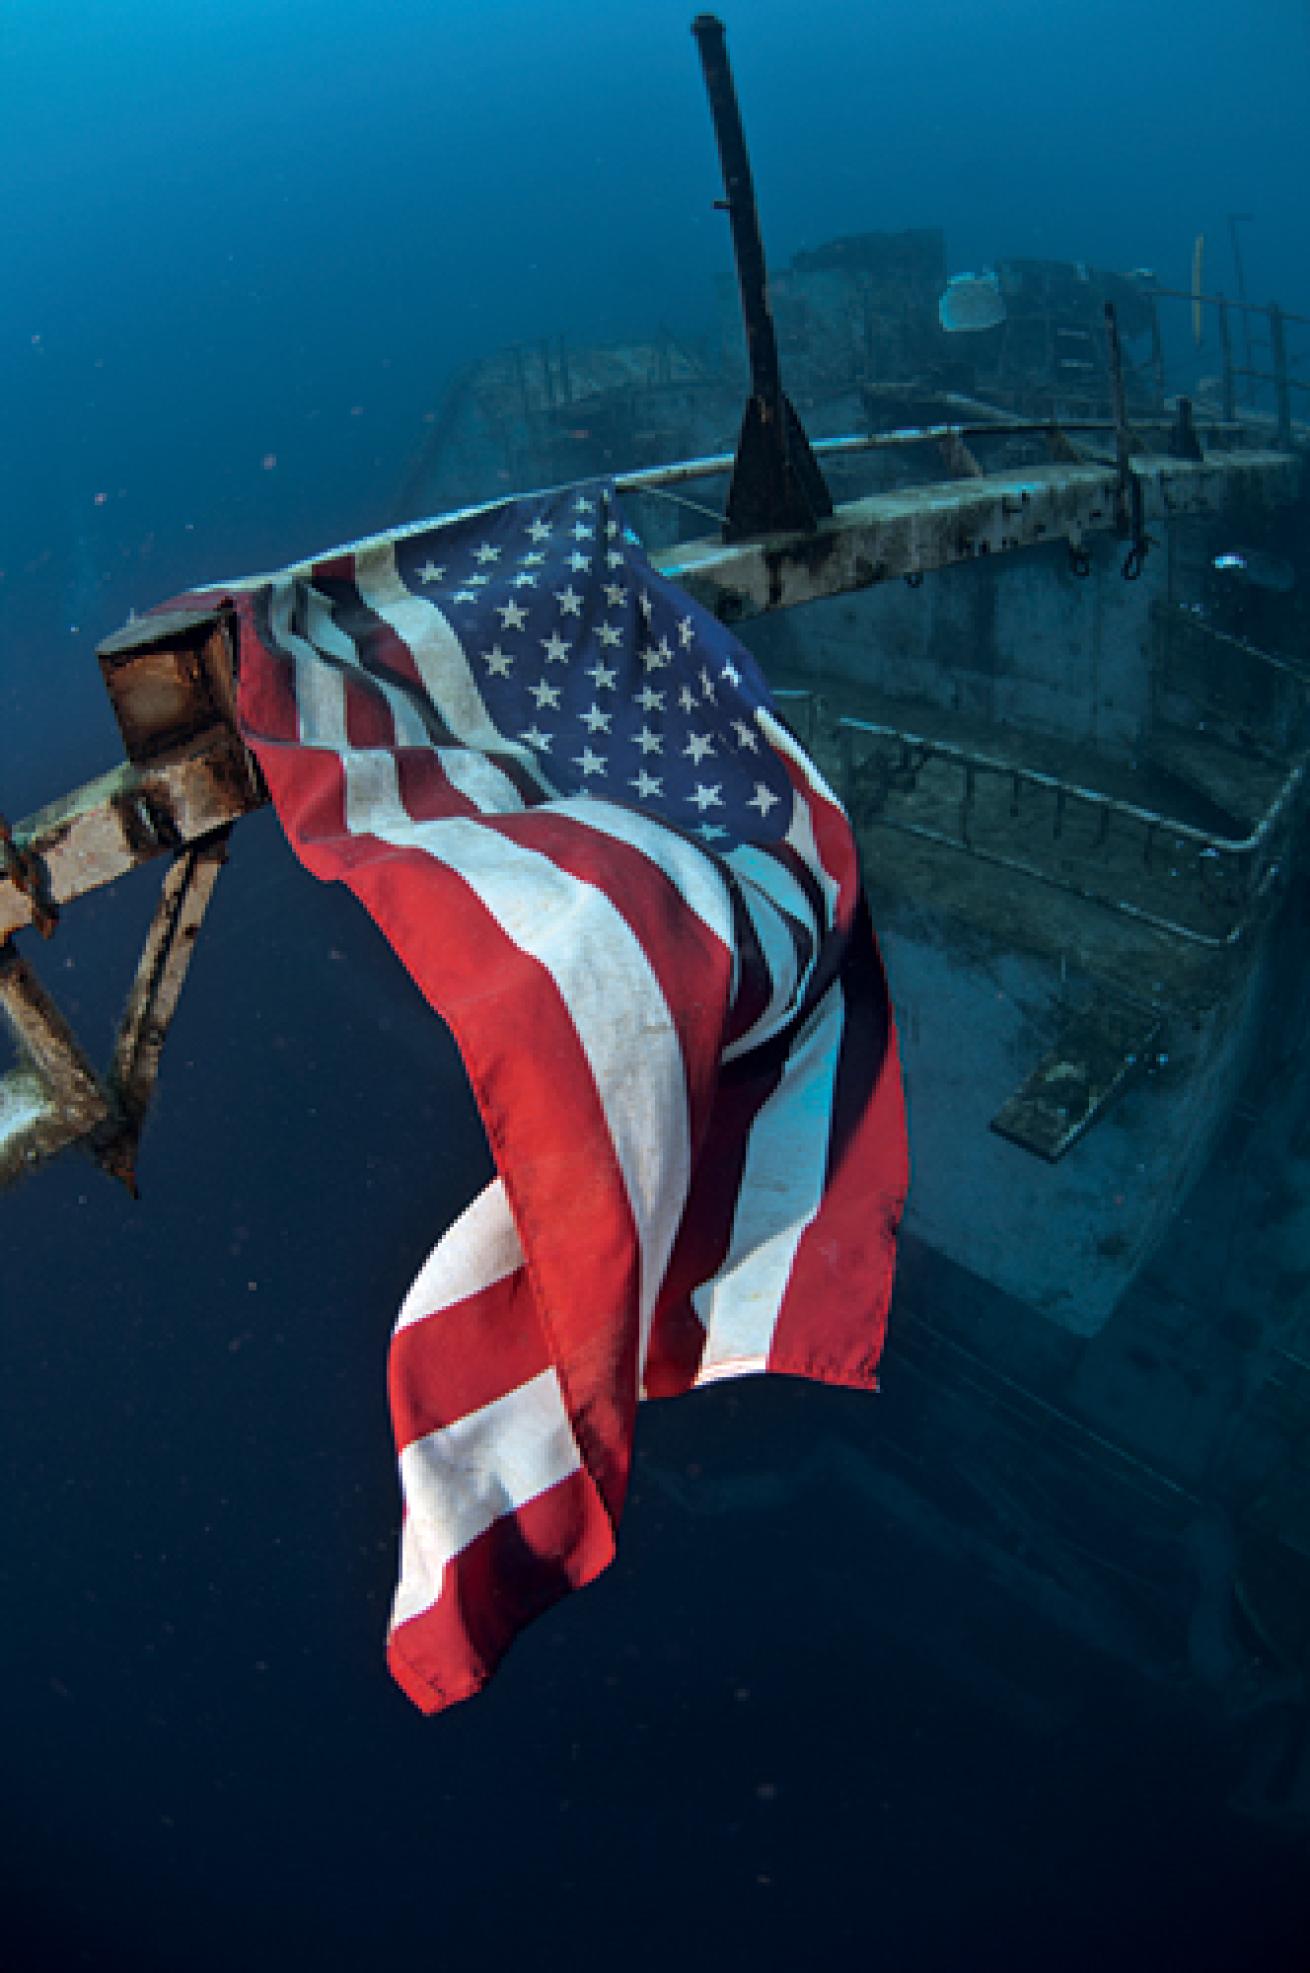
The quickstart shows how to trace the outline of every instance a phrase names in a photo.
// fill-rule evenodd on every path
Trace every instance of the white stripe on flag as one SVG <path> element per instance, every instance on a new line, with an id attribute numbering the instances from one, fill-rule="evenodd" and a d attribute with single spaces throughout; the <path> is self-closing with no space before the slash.
<path id="1" fill-rule="evenodd" d="M 795 892 L 794 909 L 800 916 L 800 929 L 811 934 L 811 947 L 816 946 L 823 930 L 814 926 L 813 913 L 795 881 L 773 860 L 760 855 L 754 860 L 759 875 L 746 876 L 735 852 L 730 860 L 741 880 L 740 894 L 763 954 L 770 984 L 769 1001 L 751 1027 L 724 1048 L 722 1059 L 728 1063 L 769 1039 L 794 1013 L 802 990 L 795 935 L 777 898 L 764 888 L 772 872 L 785 881 L 770 886 L 771 891 Z"/>
<path id="2" fill-rule="evenodd" d="M 307 584 L 304 590 L 306 639 L 310 648 L 321 651 L 366 680 L 370 688 L 384 697 L 395 734 L 395 743 L 404 746 L 430 746 L 431 735 L 416 706 L 408 694 L 394 686 L 383 676 L 362 671 L 355 641 L 332 618 L 330 600 Z"/>
<path id="3" fill-rule="evenodd" d="M 354 641 L 333 621 L 327 599 L 307 585 L 288 582 L 274 584 L 269 593 L 270 636 L 275 645 L 291 656 L 295 666 L 295 696 L 298 712 L 298 734 L 301 744 L 340 751 L 347 747 L 346 706 L 346 674 L 363 675 Z M 430 746 L 430 735 L 411 699 L 382 678 L 370 677 L 369 682 L 386 700 L 397 745 Z M 305 634 L 293 629 L 292 623 L 297 598 L 304 604 Z M 324 654 L 338 663 L 324 663 Z"/>
<path id="4" fill-rule="evenodd" d="M 462 876 L 509 940 L 540 963 L 554 980 L 568 1012 L 601 1102 L 635 1224 L 641 1263 L 639 1364 L 644 1362 L 650 1318 L 685 1202 L 691 1168 L 685 1066 L 673 1018 L 642 945 L 605 892 L 560 868 L 549 857 L 462 817 L 423 822 L 410 818 L 400 801 L 390 755 L 344 754 L 348 825 L 385 841 L 424 852 Z"/>
<path id="5" fill-rule="evenodd" d="M 773 713 L 761 706 L 756 712 L 757 721 L 769 745 L 795 765 L 807 785 L 819 796 L 835 808 L 842 808 L 839 800 L 821 773 L 811 755 L 804 750 Z"/>
<path id="6" fill-rule="evenodd" d="M 502 1181 L 497 1177 L 477 1196 L 441 1238 L 408 1291 L 396 1323 L 396 1332 L 478 1293 L 513 1274 L 523 1262 L 523 1254 Z"/>
<path id="7" fill-rule="evenodd" d="M 687 907 L 727 949 L 734 945 L 734 931 L 728 889 L 716 868 L 703 851 L 673 831 L 639 813 L 595 797 L 579 796 L 552 803 L 550 813 L 570 817 L 598 835 L 602 835 L 633 848 L 667 877 Z"/>
<path id="8" fill-rule="evenodd" d="M 268 597 L 270 637 L 274 646 L 291 656 L 295 668 L 294 699 L 296 707 L 298 737 L 302 743 L 325 748 L 340 748 L 346 745 L 345 681 L 335 667 L 324 664 L 318 651 L 290 626 L 295 593 L 292 582 L 273 584 Z"/>
<path id="9" fill-rule="evenodd" d="M 356 562 L 355 584 L 364 604 L 400 638 L 410 652 L 428 696 L 450 733 L 466 747 L 512 755 L 528 770 L 547 794 L 557 793 L 536 753 L 500 731 L 491 719 L 457 633 L 436 603 L 410 592 L 397 573 L 394 541 L 366 551 Z"/>
<path id="10" fill-rule="evenodd" d="M 437 750 L 437 756 L 443 771 L 452 786 L 481 812 L 492 814 L 518 813 L 526 808 L 526 802 L 515 784 L 487 755 L 461 747 L 444 747 Z"/>
<path id="11" fill-rule="evenodd" d="M 391 1613 L 392 1630 L 417 1616 L 439 1598 L 446 1566 L 499 1518 L 511 1514 L 579 1470 L 581 1463 L 555 1370 L 551 1368 L 475 1412 L 410 1444 L 400 1455 L 400 1474 L 406 1509 L 401 1545 L 400 1576 Z"/>
<path id="12" fill-rule="evenodd" d="M 354 565 L 354 584 L 365 606 L 389 627 L 410 651 L 428 696 L 452 734 L 465 745 L 493 750 L 504 747 L 504 738 L 491 721 L 461 643 L 452 625 L 435 603 L 410 592 L 397 573 L 394 543 L 387 542 L 362 554 Z"/>
<path id="13" fill-rule="evenodd" d="M 344 755 L 349 751 L 346 733 L 344 674 L 336 666 L 323 664 L 320 653 L 334 657 L 385 698 L 398 746 L 432 748 L 431 736 L 410 696 L 378 674 L 363 671 L 354 642 L 331 617 L 327 599 L 315 590 L 305 589 L 308 639 L 291 629 L 293 594 L 290 587 L 272 592 L 271 629 L 276 641 L 293 656 L 296 666 L 296 698 L 300 713 L 299 736 L 302 744 L 330 748 Z M 526 804 L 516 784 L 485 754 L 461 747 L 434 749 L 449 783 L 483 813 L 520 812 Z M 497 751 L 520 756 L 523 750 L 497 739 Z"/>
<path id="14" fill-rule="evenodd" d="M 752 1126 L 728 1253 L 715 1278 L 693 1293 L 693 1303 L 707 1332 L 707 1343 L 696 1383 L 767 1368 L 767 1356 L 799 1242 L 818 1210 L 824 1193 L 834 1085 L 844 1024 L 844 1004 L 840 984 L 835 980 L 797 1037 L 781 1081 Z"/>

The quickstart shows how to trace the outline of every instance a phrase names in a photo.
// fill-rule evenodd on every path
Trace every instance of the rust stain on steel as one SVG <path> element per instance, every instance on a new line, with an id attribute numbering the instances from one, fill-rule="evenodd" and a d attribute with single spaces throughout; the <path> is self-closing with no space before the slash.
<path id="1" fill-rule="evenodd" d="M 160 758 L 216 724 L 234 724 L 233 649 L 229 613 L 179 611 L 129 624 L 97 647 L 101 670 L 128 756 L 135 763 Z"/>
<path id="2" fill-rule="evenodd" d="M 172 756 L 140 767 L 126 762 L 14 826 L 15 843 L 41 860 L 53 903 L 60 905 L 110 882 L 144 861 L 208 834 L 267 801 L 267 793 L 253 759 L 234 730 L 219 724 L 177 749 Z M 0 873 L 0 942 L 32 920 L 29 901 L 13 882 Z"/>
<path id="3" fill-rule="evenodd" d="M 729 622 L 959 562 L 1114 528 L 1116 475 L 1112 468 L 1094 464 L 1051 463 L 1017 473 L 930 484 L 843 504 L 813 532 L 726 544 L 715 539 L 683 544 L 654 559 L 661 570 Z M 1147 518 L 1215 509 L 1242 488 L 1259 489 L 1271 497 L 1289 497 L 1296 486 L 1297 461 L 1282 453 L 1213 454 L 1201 462 L 1139 456 L 1132 461 Z"/>
<path id="4" fill-rule="evenodd" d="M 134 862 L 144 861 L 164 849 L 178 850 L 182 843 L 181 834 L 165 804 L 153 796 L 148 786 L 139 786 L 122 791 L 111 804 L 121 826 L 125 845 Z"/>
<path id="5" fill-rule="evenodd" d="M 138 1139 L 157 1081 L 163 1046 L 178 1002 L 201 923 L 226 856 L 230 824 L 177 856 L 166 874 L 120 1023 L 110 1072 L 100 1080 L 64 1016 L 32 970 L 12 946 L 0 947 L 0 1003 L 21 1052 L 18 1068 L 0 1080 L 0 1185 L 20 1176 L 33 1165 L 76 1142 L 84 1141 L 99 1165 L 136 1195 L 135 1155 Z"/>

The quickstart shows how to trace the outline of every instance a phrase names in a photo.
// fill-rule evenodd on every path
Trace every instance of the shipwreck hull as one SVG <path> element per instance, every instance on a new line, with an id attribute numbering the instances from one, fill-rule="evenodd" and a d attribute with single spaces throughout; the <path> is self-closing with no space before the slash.
<path id="1" fill-rule="evenodd" d="M 1074 1339 L 1100 1332 L 1164 1237 L 1241 1093 L 1256 1046 L 1302 808 L 1299 719 L 1285 691 L 1271 690 L 1261 654 L 1224 652 L 1220 700 L 1202 621 L 1189 605 L 1197 522 L 1177 521 L 1137 581 L 1122 580 L 1123 547 L 1103 542 L 1074 576 L 1066 549 L 1055 544 L 940 570 L 922 590 L 896 582 L 745 626 L 791 717 L 855 817 L 897 1015 L 908 1091 L 913 1179 L 906 1231 Z"/>
<path id="2" fill-rule="evenodd" d="M 1062 976 L 1058 964 L 969 937 L 945 913 L 884 911 L 881 934 L 901 1035 L 909 1109 L 913 1191 L 906 1227 L 925 1242 L 1076 1337 L 1100 1331 L 1157 1245 L 1210 1154 L 1249 1061 L 1261 997 L 1262 970 L 1257 959 L 1224 1002 L 1191 1020 L 1144 1027 L 1132 1085 L 1059 1162 L 1053 1165 L 993 1127 L 1040 1058 L 1056 1053 L 1068 1066 L 1067 1084 L 1080 1087 L 1086 1071 L 1078 1033 L 1099 1034 L 1104 1004 L 1097 975 Z"/>

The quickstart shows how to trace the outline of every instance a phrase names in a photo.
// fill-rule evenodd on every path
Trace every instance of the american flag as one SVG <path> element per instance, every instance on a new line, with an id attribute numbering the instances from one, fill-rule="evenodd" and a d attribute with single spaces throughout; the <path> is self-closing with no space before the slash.
<path id="1" fill-rule="evenodd" d="M 630 1467 L 637 1401 L 765 1369 L 866 1388 L 875 1384 L 907 1176 L 896 1038 L 848 821 L 776 710 L 746 648 L 648 563 L 607 483 L 505 503 L 369 541 L 239 588 L 239 718 L 295 852 L 311 873 L 349 885 L 458 1041 L 498 1174 L 436 1246 L 403 1304 L 390 1351 L 389 1384 L 405 1516 L 387 1659 L 403 1691 L 430 1713 L 479 1690 L 520 1628 L 612 1560 Z"/>

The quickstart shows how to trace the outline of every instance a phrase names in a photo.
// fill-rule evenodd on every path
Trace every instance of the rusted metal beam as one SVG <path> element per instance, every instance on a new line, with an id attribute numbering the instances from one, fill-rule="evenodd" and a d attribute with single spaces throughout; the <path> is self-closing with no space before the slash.
<path id="1" fill-rule="evenodd" d="M 14 827 L 15 841 L 43 864 L 51 901 L 59 906 L 105 885 L 160 854 L 173 853 L 260 806 L 266 798 L 254 772 L 251 758 L 234 731 L 215 729 L 148 767 L 125 762 L 79 789 L 51 803 Z M 11 879 L 0 876 L 0 943 L 33 920 L 30 897 Z"/>
<path id="2" fill-rule="evenodd" d="M 136 1144 L 157 1079 L 164 1041 L 174 1016 L 202 922 L 227 855 L 230 826 L 178 855 L 167 873 L 120 1024 L 111 1064 L 110 1083 L 121 1125 L 113 1148 L 113 1169 L 135 1189 L 134 1172 Z"/>
<path id="3" fill-rule="evenodd" d="M 183 613 L 130 625 L 101 647 L 108 688 L 131 759 L 15 825 L 14 845 L 39 865 L 50 905 L 63 905 L 162 853 L 178 851 L 259 806 L 267 798 L 256 765 L 231 724 L 231 673 L 224 621 L 218 614 Z M 1012 475 L 984 475 L 908 489 L 842 505 L 814 534 L 795 533 L 730 544 L 715 539 L 681 544 L 655 558 L 662 570 L 726 620 L 736 620 L 959 562 L 1061 539 L 1077 544 L 1088 534 L 1115 531 L 1116 472 L 1109 466 L 1058 463 Z M 1255 450 L 1212 454 L 1200 462 L 1141 455 L 1133 461 L 1148 518 L 1213 510 L 1240 494 L 1290 499 L 1300 467 L 1288 453 Z M 34 900 L 11 874 L 0 874 L 0 943 L 34 919 Z"/>
<path id="4" fill-rule="evenodd" d="M 224 612 L 179 611 L 131 623 L 100 647 L 101 669 L 130 759 L 5 832 L 0 868 L 0 1007 L 17 1045 L 18 1065 L 0 1080 L 0 1184 L 70 1144 L 83 1142 L 103 1168 L 135 1190 L 135 1147 L 157 1076 L 162 1047 L 234 821 L 267 799 L 257 766 L 236 732 L 231 632 Z M 165 852 L 173 857 L 123 1015 L 110 1071 L 99 1077 L 55 1003 L 11 942 L 11 935 L 30 923 L 51 934 L 61 906 Z"/>
<path id="5" fill-rule="evenodd" d="M 18 1065 L 0 1079 L 0 1185 L 13 1181 L 35 1164 L 76 1143 L 84 1143 L 101 1167 L 136 1193 L 135 1166 L 138 1139 L 155 1086 L 165 1038 L 175 1011 L 200 927 L 226 854 L 228 828 L 180 854 L 168 870 L 123 1014 L 108 1075 L 102 1080 L 81 1048 L 75 1034 L 29 964 L 11 944 L 0 946 L 0 1006 L 18 1051 Z"/>
<path id="6" fill-rule="evenodd" d="M 714 539 L 680 543 L 654 558 L 659 569 L 728 623 L 945 566 L 1059 540 L 1078 546 L 1091 533 L 1116 533 L 1118 478 L 1114 465 L 1054 464 L 1007 475 L 992 475 L 904 489 L 842 505 L 811 534 L 774 535 L 730 544 Z M 1275 450 L 1211 453 L 1201 461 L 1140 454 L 1131 461 L 1146 520 L 1218 510 L 1232 499 L 1255 495 L 1273 501 L 1293 498 L 1301 469 L 1295 456 Z"/>
<path id="7" fill-rule="evenodd" d="M 230 626 L 224 612 L 179 611 L 131 622 L 98 648 L 102 671 L 128 755 L 127 761 L 14 826 L 13 847 L 24 871 L 38 871 L 40 887 L 22 879 L 12 862 L 0 861 L 0 943 L 40 915 L 109 882 L 157 855 L 177 852 L 262 804 L 266 796 L 257 766 L 236 732 Z"/>
<path id="8" fill-rule="evenodd" d="M 139 763 L 162 756 L 216 726 L 235 728 L 235 699 L 233 633 L 230 614 L 223 610 L 177 610 L 135 619 L 102 642 L 96 649 L 102 673 L 129 760 Z"/>
<path id="9" fill-rule="evenodd" d="M 18 1066 L 0 1079 L 0 1184 L 12 1181 L 33 1165 L 102 1127 L 112 1116 L 113 1102 L 76 1040 L 74 1033 L 30 966 L 12 946 L 0 945 L 0 1010 L 18 1051 Z"/>

